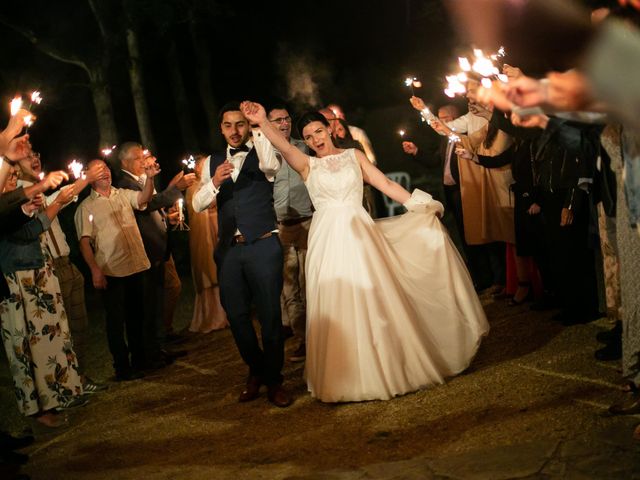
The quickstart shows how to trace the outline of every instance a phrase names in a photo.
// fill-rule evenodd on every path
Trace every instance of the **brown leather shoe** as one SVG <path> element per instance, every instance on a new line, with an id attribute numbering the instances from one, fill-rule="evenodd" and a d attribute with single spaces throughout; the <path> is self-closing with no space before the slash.
<path id="1" fill-rule="evenodd" d="M 276 385 L 272 385 L 268 387 L 268 400 L 274 405 L 281 408 L 285 408 L 292 404 L 293 400 L 291 396 L 284 387 L 280 384 Z"/>
<path id="2" fill-rule="evenodd" d="M 245 388 L 239 397 L 239 402 L 247 402 L 256 399 L 259 395 L 260 386 L 263 384 L 260 378 L 255 376 L 250 376 L 247 381 L 246 387 Z"/>

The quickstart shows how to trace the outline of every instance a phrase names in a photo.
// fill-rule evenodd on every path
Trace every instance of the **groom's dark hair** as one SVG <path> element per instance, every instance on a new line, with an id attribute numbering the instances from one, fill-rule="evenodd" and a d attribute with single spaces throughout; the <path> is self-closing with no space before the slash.
<path id="1" fill-rule="evenodd" d="M 241 102 L 233 100 L 235 101 L 230 101 L 223 105 L 219 112 L 218 117 L 219 123 L 222 123 L 222 121 L 224 114 L 230 111 L 241 111 L 240 108 L 240 103 Z"/>

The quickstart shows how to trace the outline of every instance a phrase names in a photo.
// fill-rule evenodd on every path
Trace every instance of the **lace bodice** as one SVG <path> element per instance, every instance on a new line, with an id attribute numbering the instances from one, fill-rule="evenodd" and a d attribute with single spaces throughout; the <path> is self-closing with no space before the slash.
<path id="1" fill-rule="evenodd" d="M 310 156 L 310 171 L 305 183 L 314 206 L 316 210 L 334 206 L 362 207 L 363 181 L 361 167 L 355 155 L 354 149 L 348 149 L 340 153 L 320 158 Z"/>

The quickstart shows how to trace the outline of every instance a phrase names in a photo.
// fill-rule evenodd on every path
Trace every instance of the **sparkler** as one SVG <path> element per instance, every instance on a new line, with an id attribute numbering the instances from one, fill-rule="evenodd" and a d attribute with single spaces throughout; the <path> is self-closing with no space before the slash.
<path id="1" fill-rule="evenodd" d="M 38 174 L 38 177 L 41 182 L 44 179 L 45 175 L 45 173 L 44 172 L 40 172 L 40 174 Z"/>
<path id="2" fill-rule="evenodd" d="M 34 103 L 39 105 L 42 101 L 42 97 L 39 91 L 33 91 L 30 98 L 31 98 L 31 106 L 28 108 L 31 109 L 31 107 Z"/>
<path id="3" fill-rule="evenodd" d="M 101 152 L 105 161 L 108 159 L 108 158 L 116 148 L 116 147 L 114 144 L 113 146 L 101 150 Z"/>
<path id="4" fill-rule="evenodd" d="M 188 170 L 195 170 L 195 166 L 196 162 L 194 157 L 193 156 L 193 155 L 188 156 L 190 157 L 181 160 L 181 162 L 185 167 Z"/>
<path id="5" fill-rule="evenodd" d="M 484 88 L 491 88 L 493 80 L 497 79 L 504 83 L 508 81 L 506 75 L 502 74 L 496 63 L 506 55 L 504 47 L 500 47 L 497 53 L 492 55 L 486 56 L 482 50 L 478 49 L 473 50 L 474 57 L 472 61 L 465 57 L 458 57 L 458 64 L 461 71 L 456 74 L 446 76 L 447 86 L 444 90 L 445 94 L 452 98 L 458 95 L 466 94 L 467 90 L 466 85 L 470 78 L 470 75 L 475 78 L 479 77 L 479 81 Z"/>
<path id="6" fill-rule="evenodd" d="M 83 178 L 85 177 L 83 173 L 84 167 L 83 163 L 80 162 L 75 159 L 74 158 L 68 166 L 68 168 L 72 173 L 75 179 Z"/>
<path id="7" fill-rule="evenodd" d="M 455 132 L 451 131 L 453 132 L 448 135 L 448 142 L 446 151 L 445 156 L 446 159 L 449 159 L 453 149 L 456 143 L 460 141 L 460 138 Z"/>
<path id="8" fill-rule="evenodd" d="M 415 96 L 415 92 L 414 88 L 420 88 L 422 87 L 422 83 L 415 77 L 406 77 L 404 81 L 405 86 L 409 87 L 411 90 L 412 96 Z"/>
<path id="9" fill-rule="evenodd" d="M 404 138 L 404 136 L 406 132 L 404 129 L 400 129 L 399 131 L 398 129 L 398 133 L 401 138 Z"/>

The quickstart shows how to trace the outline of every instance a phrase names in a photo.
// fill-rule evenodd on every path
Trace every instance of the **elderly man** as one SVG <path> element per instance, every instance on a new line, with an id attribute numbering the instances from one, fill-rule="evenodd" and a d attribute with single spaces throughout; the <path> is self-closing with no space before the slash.
<path id="1" fill-rule="evenodd" d="M 150 265 L 135 218 L 134 209 L 143 210 L 152 197 L 154 188 L 153 178 L 160 170 L 155 162 L 147 162 L 144 167 L 146 177 L 143 189 L 139 191 L 112 187 L 110 171 L 103 179 L 93 182 L 90 195 L 79 205 L 75 215 L 75 223 L 80 245 L 80 251 L 91 271 L 93 286 L 102 291 L 106 314 L 107 336 L 109 348 L 113 358 L 116 380 L 120 381 L 136 379 L 144 375 L 140 372 L 146 365 L 143 329 L 144 305 L 142 301 L 144 281 L 143 273 Z M 89 168 L 96 164 L 107 165 L 101 160 L 94 160 L 89 163 Z M 125 326 L 127 334 L 127 344 L 124 337 Z"/>
<path id="2" fill-rule="evenodd" d="M 283 247 L 284 261 L 282 298 L 283 302 L 283 319 L 286 318 L 298 343 L 298 347 L 288 359 L 295 362 L 304 360 L 306 355 L 305 341 L 306 329 L 305 263 L 307 248 L 307 239 L 313 213 L 313 205 L 301 176 L 284 161 L 275 178 L 274 187 L 274 205 L 278 222 L 279 237 Z M 282 133 L 285 138 L 303 152 L 309 152 L 303 141 L 291 138 L 291 117 L 285 104 L 275 104 L 268 110 L 268 118 Z"/>
<path id="3" fill-rule="evenodd" d="M 166 223 L 163 209 L 173 206 L 178 200 L 183 198 L 181 191 L 187 188 L 196 181 L 195 174 L 184 175 L 180 173 L 165 190 L 153 195 L 146 208 L 135 212 L 135 217 L 142 239 L 150 267 L 144 274 L 145 283 L 144 290 L 145 317 L 144 332 L 146 351 L 146 368 L 158 368 L 173 361 L 174 355 L 162 349 L 162 344 L 165 340 L 163 298 L 165 279 L 165 264 L 170 256 Z M 155 162 L 155 158 L 139 144 L 134 142 L 127 142 L 118 147 L 118 158 L 122 168 L 114 183 L 118 187 L 142 192 L 146 179 L 144 167 L 146 162 Z"/>

